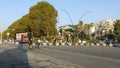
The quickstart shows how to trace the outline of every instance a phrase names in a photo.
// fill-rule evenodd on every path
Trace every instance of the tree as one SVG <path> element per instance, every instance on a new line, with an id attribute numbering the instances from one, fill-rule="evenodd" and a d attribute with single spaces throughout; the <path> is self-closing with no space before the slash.
<path id="1" fill-rule="evenodd" d="M 8 27 L 8 29 L 6 29 L 3 33 L 3 38 L 6 38 L 6 33 L 9 32 L 10 33 L 10 37 L 13 38 L 15 38 L 17 36 L 14 34 L 19 33 L 29 32 L 30 28 L 28 28 L 28 25 L 30 25 L 30 18 L 29 20 L 28 15 L 23 16 L 21 19 L 19 19 L 13 23 L 13 24 Z"/>
<path id="2" fill-rule="evenodd" d="M 78 31 L 79 31 L 81 36 L 79 37 L 84 38 L 82 37 L 86 38 L 85 37 L 89 39 L 92 39 L 90 31 L 91 32 L 90 30 L 92 26 L 93 27 L 94 24 L 92 23 L 88 24 L 84 24 L 84 26 L 82 21 L 77 25 Z"/>
<path id="3" fill-rule="evenodd" d="M 78 25 L 76 27 L 77 31 L 81 32 L 82 30 L 83 32 L 83 23 L 84 25 L 83 21 L 80 21 Z"/>
<path id="4" fill-rule="evenodd" d="M 114 31 L 116 39 L 120 41 L 120 20 L 116 20 L 114 26 Z"/>
<path id="5" fill-rule="evenodd" d="M 37 32 L 40 34 L 42 35 L 40 36 L 45 35 L 43 36 L 56 35 L 57 33 L 56 26 L 57 20 L 56 19 L 57 15 L 57 11 L 55 9 L 52 5 L 45 1 L 41 2 L 37 3 L 38 4 L 30 8 L 29 18 L 33 21 L 31 22 L 35 24 L 33 28 L 32 26 L 33 31 L 37 31 L 35 33 L 37 37 L 38 36 L 40 35 L 37 35 Z"/>
<path id="6" fill-rule="evenodd" d="M 25 15 L 21 18 L 14 22 L 13 23 L 13 24 L 8 27 L 9 31 L 10 29 L 14 29 L 14 34 L 23 32 L 27 32 L 31 34 L 33 34 L 34 37 L 47 36 L 52 35 L 56 35 L 57 33 L 56 25 L 57 23 L 57 19 L 56 19 L 58 14 L 56 10 L 52 5 L 45 1 L 41 1 L 43 2 L 39 2 L 35 5 L 30 8 L 29 13 Z M 2 33 L 6 36 L 5 32 L 6 34 L 8 30 L 6 30 L 6 31 Z M 11 34 L 13 34 L 12 32 Z M 14 36 L 15 38 L 15 35 Z"/>
<path id="7" fill-rule="evenodd" d="M 85 36 L 83 36 L 84 32 L 84 25 L 83 21 L 80 21 L 78 25 L 76 25 L 76 28 L 78 37 L 83 39 Z"/>

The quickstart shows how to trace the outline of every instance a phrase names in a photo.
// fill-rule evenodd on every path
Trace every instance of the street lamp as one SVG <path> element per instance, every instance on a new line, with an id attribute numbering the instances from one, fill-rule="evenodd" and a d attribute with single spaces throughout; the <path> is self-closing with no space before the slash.
<path id="1" fill-rule="evenodd" d="M 9 42 L 9 37 L 10 33 L 8 31 L 7 33 L 7 39 Z"/>
<path id="2" fill-rule="evenodd" d="M 74 31 L 75 29 L 75 27 L 71 18 L 68 12 L 64 9 L 61 10 L 64 11 L 66 13 L 70 20 L 73 28 Z M 75 34 L 75 32 L 73 33 Z M 75 37 L 75 35 L 73 36 Z"/>
<path id="3" fill-rule="evenodd" d="M 81 18 L 80 16 L 79 22 L 81 22 L 81 19 L 87 14 L 91 12 L 92 11 L 84 11 L 86 12 L 82 13 Z M 78 38 L 78 34 L 77 32 L 77 36 Z"/>
<path id="4" fill-rule="evenodd" d="M 73 22 L 68 12 L 64 9 L 61 10 L 64 11 L 68 16 L 73 26 Z"/>
<path id="5" fill-rule="evenodd" d="M 6 36 L 7 34 L 7 40 L 9 43 L 10 32 L 8 30 Z M 9 30 L 16 30 L 14 29 L 6 29 Z"/>
<path id="6" fill-rule="evenodd" d="M 80 22 L 82 18 L 87 14 L 91 12 L 92 11 L 86 11 L 83 13 L 82 14 L 79 20 Z"/>

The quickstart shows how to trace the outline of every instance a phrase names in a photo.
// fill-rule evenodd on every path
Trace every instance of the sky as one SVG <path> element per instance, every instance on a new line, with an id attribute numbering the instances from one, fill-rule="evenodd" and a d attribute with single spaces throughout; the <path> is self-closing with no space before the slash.
<path id="1" fill-rule="evenodd" d="M 75 25 L 79 23 L 79 21 L 83 21 L 85 23 L 94 23 L 98 22 L 102 20 L 109 19 L 120 19 L 120 0 L 45 0 L 48 2 L 55 7 L 55 8 L 58 12 L 58 18 L 57 16 L 58 22 L 57 27 L 67 25 Z M 30 7 L 43 0 L 1 0 L 0 5 L 0 30 L 3 30 L 8 28 L 8 26 L 9 26 L 14 22 L 19 19 L 23 16 L 27 14 L 28 12 L 29 14 L 29 9 Z"/>

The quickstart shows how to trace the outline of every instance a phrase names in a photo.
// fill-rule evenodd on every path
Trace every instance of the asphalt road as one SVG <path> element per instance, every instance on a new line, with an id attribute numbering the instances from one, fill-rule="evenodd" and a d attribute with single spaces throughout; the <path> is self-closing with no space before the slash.
<path id="1" fill-rule="evenodd" d="M 43 46 L 39 49 L 34 49 L 33 51 L 39 54 L 43 54 L 48 56 L 51 57 L 61 60 L 66 61 L 64 62 L 69 62 L 73 64 L 74 64 L 87 68 L 120 68 L 120 48 L 112 47 L 98 47 L 92 46 L 94 47 L 80 46 L 75 47 L 77 46 L 47 46 L 43 47 Z"/>
<path id="2" fill-rule="evenodd" d="M 34 51 L 30 50 L 28 50 L 28 43 L 27 45 L 25 44 L 14 45 L 12 44 L 0 44 L 0 68 L 84 68 L 81 66 L 79 66 L 66 62 L 50 57 L 42 54 L 38 54 L 38 51 L 36 54 Z"/>

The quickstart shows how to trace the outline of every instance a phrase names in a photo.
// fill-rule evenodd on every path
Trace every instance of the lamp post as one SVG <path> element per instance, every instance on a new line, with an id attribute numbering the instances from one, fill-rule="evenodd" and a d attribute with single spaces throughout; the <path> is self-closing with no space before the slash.
<path id="1" fill-rule="evenodd" d="M 86 12 L 82 13 L 81 18 L 80 16 L 79 23 L 85 15 L 91 12 L 92 11 L 84 11 Z M 77 32 L 77 36 L 78 38 L 78 34 Z"/>
<path id="2" fill-rule="evenodd" d="M 64 11 L 66 13 L 70 20 L 73 28 L 74 31 L 75 29 L 75 27 L 71 18 L 68 12 L 64 9 L 61 10 Z M 75 32 L 73 33 L 75 34 Z M 75 39 L 75 35 L 74 36 Z M 74 40 L 74 39 L 73 38 L 73 40 Z"/>
<path id="3" fill-rule="evenodd" d="M 61 10 L 64 11 L 68 16 L 70 20 L 72 25 L 73 25 L 73 22 L 68 12 L 64 9 Z"/>
<path id="4" fill-rule="evenodd" d="M 9 43 L 9 37 L 10 33 L 8 31 L 7 33 L 7 40 Z"/>
<path id="5" fill-rule="evenodd" d="M 12 32 L 7 31 L 7 35 L 6 33 L 7 37 L 7 41 L 9 42 L 10 33 Z M 14 29 L 6 29 L 9 30 L 16 30 Z"/>
<path id="6" fill-rule="evenodd" d="M 92 11 L 86 11 L 83 13 L 82 14 L 79 20 L 80 22 L 82 18 L 87 14 L 91 12 Z"/>

